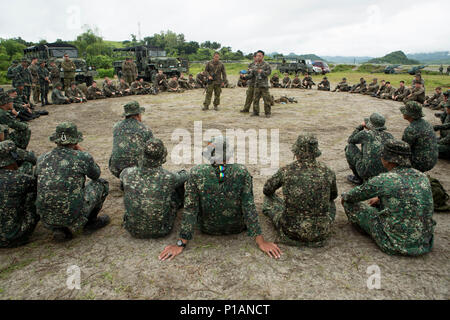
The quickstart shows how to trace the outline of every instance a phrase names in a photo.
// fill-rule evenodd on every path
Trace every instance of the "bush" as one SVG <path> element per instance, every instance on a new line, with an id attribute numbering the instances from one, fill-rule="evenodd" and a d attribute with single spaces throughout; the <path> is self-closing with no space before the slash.
<path id="1" fill-rule="evenodd" d="M 10 81 L 6 76 L 7 72 L 5 71 L 0 71 L 0 84 L 9 84 L 11 83 L 11 79 Z"/>
<path id="2" fill-rule="evenodd" d="M 88 56 L 87 60 L 87 64 L 90 65 L 92 65 L 99 69 L 108 69 L 112 68 L 113 59 L 110 57 L 103 55 L 99 55 L 95 56 Z"/>
<path id="3" fill-rule="evenodd" d="M 368 64 L 364 64 L 360 66 L 357 71 L 359 72 L 370 73 L 380 73 L 384 72 L 385 66 L 379 65 Z"/>
<path id="4" fill-rule="evenodd" d="M 99 78 L 110 77 L 108 78 L 113 78 L 114 74 L 114 68 L 105 69 L 99 68 L 101 69 L 97 69 L 99 76 Z"/>
<path id="5" fill-rule="evenodd" d="M 355 66 L 353 65 L 345 64 L 341 64 L 339 65 L 338 65 L 331 70 L 331 72 L 341 72 L 352 71 Z"/>

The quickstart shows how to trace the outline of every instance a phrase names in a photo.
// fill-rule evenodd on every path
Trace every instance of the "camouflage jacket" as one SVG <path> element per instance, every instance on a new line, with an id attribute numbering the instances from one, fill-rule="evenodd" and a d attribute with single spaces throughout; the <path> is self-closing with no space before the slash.
<path id="1" fill-rule="evenodd" d="M 262 63 L 253 63 L 249 65 L 249 69 L 250 71 L 248 75 L 246 75 L 246 79 L 250 79 L 249 85 L 250 86 L 254 86 L 257 88 L 269 88 L 268 79 L 272 71 L 270 66 L 267 62 L 263 61 Z M 262 70 L 262 72 L 258 74 L 258 70 Z M 252 84 L 250 84 L 251 81 Z"/>
<path id="2" fill-rule="evenodd" d="M 442 93 L 435 93 L 433 96 L 428 99 L 428 103 L 440 104 L 443 100 L 444 96 Z"/>
<path id="3" fill-rule="evenodd" d="M 25 87 L 28 86 L 30 86 L 32 83 L 32 79 L 31 74 L 29 70 L 22 67 L 24 66 L 20 65 L 14 69 L 14 81 L 16 82 L 21 81 L 24 83 Z"/>
<path id="4" fill-rule="evenodd" d="M 143 147 L 147 141 L 153 138 L 153 133 L 146 125 L 132 118 L 125 119 L 115 124 L 113 130 L 113 147 L 109 165 L 110 171 L 118 178 L 123 169 L 138 166 L 139 159 L 142 157 Z"/>
<path id="5" fill-rule="evenodd" d="M 50 74 L 49 70 L 45 67 L 43 67 L 39 66 L 38 71 L 38 75 L 40 83 L 41 82 L 46 82 L 46 78 L 49 79 L 50 79 Z"/>
<path id="6" fill-rule="evenodd" d="M 207 64 L 205 68 L 206 75 L 207 77 L 212 76 L 214 80 L 213 81 L 214 84 L 222 84 L 223 81 L 227 79 L 227 77 L 224 64 L 220 61 L 217 62 L 217 63 L 212 60 L 207 63 Z"/>
<path id="7" fill-rule="evenodd" d="M 133 62 L 128 62 L 124 61 L 122 65 L 122 74 L 125 76 L 136 78 L 137 76 L 137 67 L 135 63 Z"/>
<path id="8" fill-rule="evenodd" d="M 64 78 L 75 78 L 76 67 L 75 63 L 71 60 L 67 61 L 64 60 L 61 64 L 61 68 L 63 69 L 64 73 Z"/>
<path id="9" fill-rule="evenodd" d="M 206 76 L 205 76 L 200 73 L 198 73 L 196 77 L 196 81 L 198 84 L 203 86 L 206 85 Z"/>
<path id="10" fill-rule="evenodd" d="M 118 91 L 116 87 L 112 82 L 110 85 L 106 85 L 103 87 L 103 91 L 106 96 L 109 96 L 113 94 L 113 93 L 117 93 Z"/>
<path id="11" fill-rule="evenodd" d="M 173 79 L 169 81 L 168 84 L 169 88 L 174 89 L 180 88 L 179 87 L 179 82 L 177 80 L 173 80 Z"/>
<path id="12" fill-rule="evenodd" d="M 380 226 L 383 230 L 386 237 L 386 243 L 381 244 L 390 251 L 407 255 L 419 255 L 429 251 L 429 243 L 433 236 L 435 224 L 432 218 L 434 211 L 433 198 L 430 183 L 426 175 L 412 168 L 400 167 L 396 167 L 391 171 L 378 176 L 342 195 L 343 200 L 351 203 L 355 203 L 367 200 L 376 197 L 380 198 L 380 210 L 376 217 L 380 220 Z"/>
<path id="13" fill-rule="evenodd" d="M 29 70 L 31 75 L 32 83 L 35 84 L 39 82 L 39 77 L 38 72 L 39 66 L 35 64 L 30 64 L 29 68 L 28 66 L 28 70 Z"/>
<path id="14" fill-rule="evenodd" d="M 392 94 L 393 96 L 396 90 L 393 86 L 387 87 L 387 85 L 383 93 L 388 96 L 392 97 Z"/>
<path id="15" fill-rule="evenodd" d="M 381 153 L 383 144 L 388 140 L 394 138 L 391 134 L 385 131 L 375 130 L 366 130 L 361 126 L 359 126 L 348 139 L 348 143 L 353 144 L 361 144 L 362 158 L 361 162 L 357 164 L 358 172 L 363 180 L 367 180 L 381 173 L 386 171 L 381 161 Z"/>
<path id="16" fill-rule="evenodd" d="M 53 88 L 51 96 L 53 103 L 58 104 L 62 103 L 66 101 L 66 98 L 62 92 L 62 91 L 55 88 Z"/>
<path id="17" fill-rule="evenodd" d="M 149 231 L 153 230 L 157 233 L 163 230 L 169 230 L 173 227 L 167 225 L 169 216 L 173 210 L 177 210 L 176 205 L 171 199 L 176 188 L 182 186 L 187 179 L 188 174 L 173 173 L 160 167 L 153 168 L 151 167 L 140 166 L 124 169 L 121 174 L 120 177 L 124 187 L 124 202 L 126 211 L 124 217 L 124 224 L 127 229 L 132 228 L 136 234 L 144 234 Z"/>
<path id="18" fill-rule="evenodd" d="M 330 82 L 327 80 L 322 80 L 319 84 L 319 86 L 321 86 L 325 88 L 330 88 Z"/>
<path id="19" fill-rule="evenodd" d="M 120 90 L 118 91 L 122 91 L 122 92 L 127 90 L 131 88 L 130 87 L 126 82 L 121 82 L 119 85 L 118 89 Z"/>
<path id="20" fill-rule="evenodd" d="M 60 81 L 61 77 L 61 73 L 59 68 L 56 66 L 50 68 L 50 77 L 52 82 L 55 82 Z"/>
<path id="21" fill-rule="evenodd" d="M 312 225 L 328 226 L 334 221 L 336 212 L 334 201 L 338 195 L 335 173 L 324 164 L 316 160 L 303 160 L 301 161 L 296 161 L 281 169 L 265 183 L 263 191 L 265 195 L 270 197 L 275 194 L 276 190 L 282 187 L 285 205 L 285 211 L 281 219 L 281 227 L 284 233 L 290 237 L 297 238 L 296 235 L 304 233 L 304 229 L 309 225 L 313 229 Z"/>
<path id="22" fill-rule="evenodd" d="M 244 166 L 237 164 L 229 164 L 225 166 L 225 175 L 224 182 L 219 183 L 219 168 L 208 164 L 193 167 L 186 185 L 185 207 L 181 227 L 180 235 L 181 239 L 192 240 L 195 226 L 198 225 L 202 232 L 213 235 L 222 235 L 239 233 L 247 229 L 248 236 L 255 237 L 261 234 L 261 230 L 256 209 L 254 202 L 252 177 L 248 171 Z"/>
<path id="23" fill-rule="evenodd" d="M 450 115 L 448 114 L 444 114 L 446 118 L 442 117 L 441 118 L 442 125 L 439 125 L 435 126 L 435 129 L 440 130 L 440 137 L 439 144 L 450 145 Z"/>
<path id="24" fill-rule="evenodd" d="M 394 95 L 397 96 L 404 94 L 406 89 L 407 89 L 404 85 L 403 87 L 399 87 L 399 88 L 395 90 Z"/>
<path id="25" fill-rule="evenodd" d="M 75 89 L 73 89 L 70 87 L 66 89 L 65 92 L 66 97 L 67 97 L 71 99 L 80 98 L 85 98 L 85 97 L 84 93 L 78 88 L 76 86 Z"/>
<path id="26" fill-rule="evenodd" d="M 102 90 L 99 89 L 101 88 L 90 86 L 87 90 L 87 94 L 88 98 L 92 99 L 99 96 L 103 96 Z"/>
<path id="27" fill-rule="evenodd" d="M 438 149 L 436 136 L 433 127 L 428 122 L 423 119 L 419 119 L 414 121 L 405 129 L 402 140 L 406 142 L 410 145 L 412 154 L 412 167 L 420 171 L 425 172 L 433 169 L 437 162 L 438 158 Z"/>
<path id="28" fill-rule="evenodd" d="M 282 81 L 283 85 L 289 85 L 291 84 L 291 80 L 290 77 L 284 77 Z"/>
<path id="29" fill-rule="evenodd" d="M 0 169 L 0 240 L 7 241 L 14 239 L 19 232 L 25 218 L 26 210 L 25 204 L 28 196 L 36 197 L 36 178 L 13 170 Z"/>
<path id="30" fill-rule="evenodd" d="M 425 90 L 422 86 L 421 88 L 413 88 L 410 93 L 414 99 L 415 101 L 419 101 L 419 102 L 423 103 L 425 99 Z"/>
<path id="31" fill-rule="evenodd" d="M 273 76 L 270 80 L 270 82 L 272 85 L 277 84 L 279 84 L 280 80 L 278 76 Z"/>
<path id="32" fill-rule="evenodd" d="M 20 121 L 15 118 L 8 112 L 2 109 L 0 109 L 0 124 L 1 124 L 5 125 L 14 130 L 18 132 L 22 132 L 28 130 L 28 125 L 25 123 Z"/>
<path id="33" fill-rule="evenodd" d="M 368 92 L 377 93 L 379 89 L 379 86 L 378 82 L 374 83 L 373 82 L 368 85 L 367 90 Z"/>
<path id="34" fill-rule="evenodd" d="M 94 181 L 99 179 L 101 172 L 99 167 L 89 153 L 58 146 L 54 149 L 38 158 L 36 173 L 38 177 L 38 188 L 36 205 L 37 211 L 46 225 L 56 227 L 64 227 L 72 225 L 81 217 L 85 214 L 82 212 L 84 203 L 86 176 Z"/>
<path id="35" fill-rule="evenodd" d="M 167 82 L 167 79 L 165 75 L 166 74 L 159 75 L 161 74 L 157 74 L 155 78 L 155 81 L 156 85 L 163 85 L 166 80 Z"/>

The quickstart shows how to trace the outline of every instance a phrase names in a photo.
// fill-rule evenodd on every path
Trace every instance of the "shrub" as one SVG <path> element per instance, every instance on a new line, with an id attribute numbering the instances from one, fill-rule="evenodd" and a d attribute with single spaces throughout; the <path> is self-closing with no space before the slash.
<path id="1" fill-rule="evenodd" d="M 354 65 L 344 64 L 340 64 L 336 66 L 330 71 L 333 72 L 341 72 L 352 71 L 355 66 Z"/>
<path id="2" fill-rule="evenodd" d="M 101 69 L 97 69 L 99 76 L 99 78 L 102 78 L 107 77 L 112 78 L 114 75 L 114 68 L 106 69 L 99 68 Z"/>

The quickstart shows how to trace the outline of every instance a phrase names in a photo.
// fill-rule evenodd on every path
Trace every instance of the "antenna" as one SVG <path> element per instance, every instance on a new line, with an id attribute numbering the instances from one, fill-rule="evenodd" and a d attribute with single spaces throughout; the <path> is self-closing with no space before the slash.
<path id="1" fill-rule="evenodd" d="M 139 41 L 142 41 L 141 27 L 141 23 L 139 21 L 138 24 L 138 37 Z"/>

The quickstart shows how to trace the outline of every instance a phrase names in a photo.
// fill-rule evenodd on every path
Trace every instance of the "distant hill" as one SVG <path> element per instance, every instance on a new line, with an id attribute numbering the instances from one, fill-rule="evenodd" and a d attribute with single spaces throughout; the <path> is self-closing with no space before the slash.
<path id="1" fill-rule="evenodd" d="M 379 64 L 398 64 L 407 65 L 420 64 L 420 62 L 416 60 L 410 59 L 402 52 L 404 51 L 396 51 L 388 54 L 383 57 L 379 58 L 375 58 L 368 61 L 368 63 Z"/>
<path id="2" fill-rule="evenodd" d="M 323 56 L 323 58 L 332 63 L 345 64 L 359 64 L 364 63 L 374 58 L 375 57 L 359 56 Z"/>
<path id="3" fill-rule="evenodd" d="M 439 52 L 423 53 L 407 54 L 407 58 L 420 61 L 421 63 L 430 64 L 450 64 L 450 51 L 443 51 Z"/>

